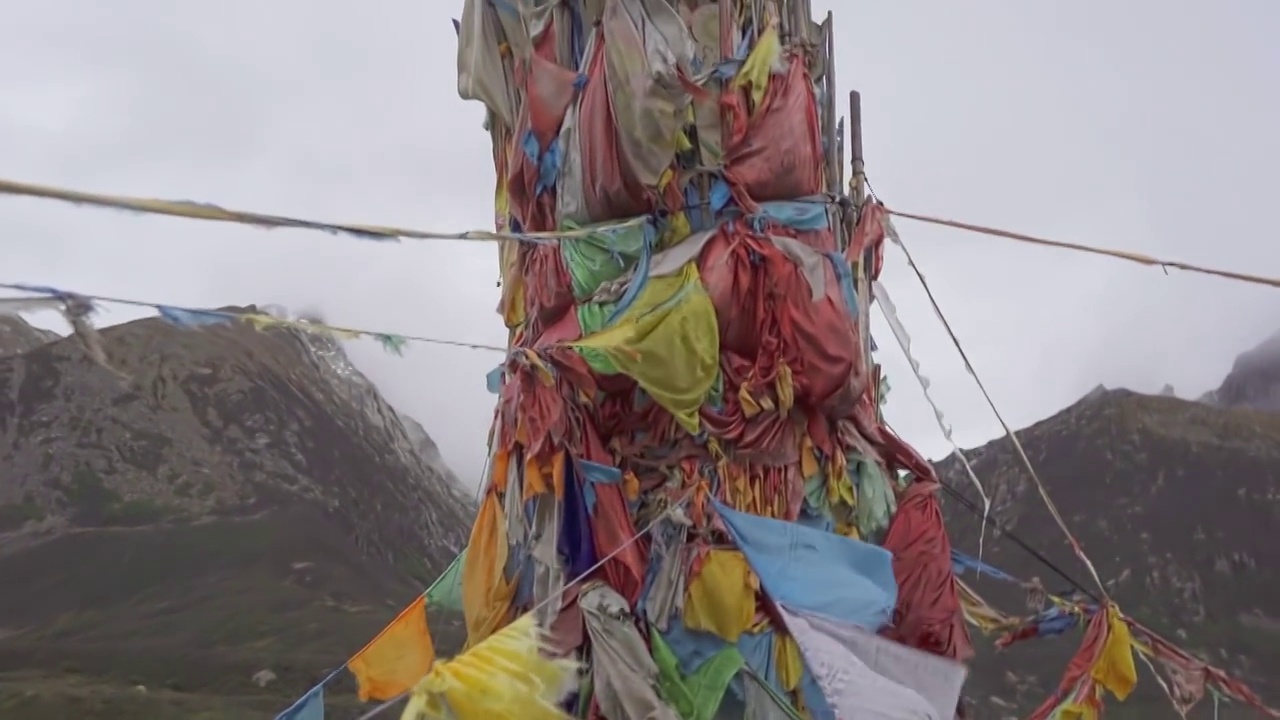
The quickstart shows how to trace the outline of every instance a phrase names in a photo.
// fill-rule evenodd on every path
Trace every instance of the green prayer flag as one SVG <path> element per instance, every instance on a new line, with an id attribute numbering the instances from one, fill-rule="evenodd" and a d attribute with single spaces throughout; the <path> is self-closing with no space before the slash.
<path id="1" fill-rule="evenodd" d="M 462 610 L 462 595 L 461 576 L 467 552 L 465 548 L 451 563 L 441 576 L 427 589 L 425 596 L 429 607 L 441 607 L 458 611 Z"/>

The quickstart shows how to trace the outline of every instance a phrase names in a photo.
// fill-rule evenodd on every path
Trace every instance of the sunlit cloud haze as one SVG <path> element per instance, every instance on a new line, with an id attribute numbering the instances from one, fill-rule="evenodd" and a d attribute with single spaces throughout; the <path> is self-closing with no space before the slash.
<path id="1" fill-rule="evenodd" d="M 890 207 L 1280 277 L 1280 249 L 1271 220 L 1280 163 L 1280 4 L 1266 0 L 1195 3 L 1184 0 L 826 3 L 814 0 L 816 11 L 836 10 L 837 80 L 863 94 L 865 156 L 875 189 Z M 492 227 L 493 170 L 480 105 L 460 101 L 455 90 L 455 2 L 292 0 L 177 3 L 156 0 L 11 2 L 0 25 L 0 177 L 102 192 L 156 196 L 322 219 L 452 230 Z M 1169 382 L 1186 398 L 1216 387 L 1237 354 L 1280 327 L 1280 291 L 1012 243 L 901 220 L 898 226 L 1007 420 L 1019 426 L 1047 417 L 1100 383 L 1154 393 Z M 193 307 L 270 302 L 320 313 L 333 324 L 488 344 L 504 344 L 505 332 L 496 313 L 496 248 L 486 243 L 436 242 L 377 243 L 299 231 L 272 231 L 80 208 L 59 203 L 0 197 L 0 279 Z M 347 351 L 393 403 L 422 422 L 464 481 L 476 481 L 494 401 L 483 376 L 501 358 L 489 352 L 415 344 L 399 359 L 370 343 L 354 342 Z M 973 446 L 999 430 L 898 251 L 889 247 L 884 278 L 960 443 Z M 933 457 L 947 449 L 892 338 L 877 320 L 881 356 L 894 385 L 888 417 L 898 431 Z M 134 319 L 139 313 L 112 307 L 107 324 Z"/>

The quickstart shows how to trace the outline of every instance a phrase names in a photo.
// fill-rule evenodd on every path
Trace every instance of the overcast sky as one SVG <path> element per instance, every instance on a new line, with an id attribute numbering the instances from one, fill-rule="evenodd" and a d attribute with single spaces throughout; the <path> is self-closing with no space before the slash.
<path id="1" fill-rule="evenodd" d="M 879 194 L 892 207 L 1261 274 L 1280 275 L 1280 249 L 1270 212 L 1280 189 L 1280 4 L 1273 0 L 902 1 L 849 3 L 837 11 L 837 75 L 843 90 L 862 90 L 867 169 Z M 481 106 L 456 98 L 454 18 L 462 1 L 225 0 L 218 2 L 48 0 L 8 4 L 0 27 L 0 177 L 96 191 L 206 201 L 232 207 L 334 220 L 453 230 L 491 228 L 493 174 Z M 1099 383 L 1155 393 L 1166 381 L 1188 398 L 1218 385 L 1236 355 L 1280 327 L 1280 291 L 1012 243 L 903 221 L 898 225 L 999 406 L 1018 427 L 1049 416 Z M 26 282 L 178 305 L 273 303 L 320 309 L 332 324 L 501 345 L 506 335 L 496 313 L 496 251 L 491 245 L 443 242 L 379 244 L 309 232 L 273 231 L 79 208 L 47 201 L 0 197 L 1 282 Z M 465 482 L 476 482 L 493 404 L 483 376 L 500 358 L 489 352 L 419 345 L 397 359 L 364 341 L 348 346 L 352 357 L 396 405 L 421 420 Z M 884 277 L 942 407 L 965 446 L 991 439 L 999 430 L 898 253 L 890 248 Z M 879 320 L 881 356 L 895 385 L 888 417 L 903 435 L 936 458 L 946 447 L 899 353 Z M 138 313 L 119 308 L 105 322 L 132 320 Z"/>

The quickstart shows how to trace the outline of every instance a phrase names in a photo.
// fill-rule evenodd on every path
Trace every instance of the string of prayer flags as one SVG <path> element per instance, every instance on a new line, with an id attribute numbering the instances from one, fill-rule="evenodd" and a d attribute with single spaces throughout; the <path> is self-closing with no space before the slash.
<path id="1" fill-rule="evenodd" d="M 427 626 L 425 596 L 421 596 L 410 605 L 386 628 L 347 663 L 347 667 L 357 680 L 359 697 L 363 701 L 386 701 L 407 692 L 430 671 L 435 659 L 434 645 Z"/>
<path id="2" fill-rule="evenodd" d="M 0 288 L 35 293 L 38 297 L 0 298 L 0 314 L 18 314 L 48 310 L 61 311 L 94 358 L 99 342 L 96 332 L 86 318 L 97 309 L 94 303 L 110 303 L 152 309 L 168 322 L 178 327 L 194 329 L 245 322 L 259 332 L 275 328 L 291 328 L 305 333 L 326 335 L 337 340 L 373 339 L 388 353 L 401 357 L 410 341 L 506 353 L 506 349 L 500 346 L 390 333 L 277 317 L 267 313 L 192 308 L 138 300 L 99 296 L 67 291 L 52 287 L 12 283 L 0 283 Z"/>
<path id="3" fill-rule="evenodd" d="M 324 686 L 347 669 L 355 676 L 362 700 L 385 701 L 407 693 L 428 673 L 435 663 L 434 643 L 427 624 L 426 605 L 461 611 L 461 572 L 467 553 L 465 548 L 437 580 L 407 607 L 377 636 L 346 663 L 330 674 L 277 716 L 274 720 L 324 720 Z"/>
<path id="4" fill-rule="evenodd" d="M 1166 673 L 1169 681 L 1161 680 L 1161 687 L 1180 715 L 1188 712 L 1207 694 L 1212 694 L 1215 703 L 1225 699 L 1250 706 L 1266 716 L 1280 718 L 1280 711 L 1267 706 L 1252 690 L 1220 669 L 1208 665 L 1121 613 L 1114 604 L 1100 605 L 1077 596 L 1064 598 L 1044 592 L 1038 582 L 1024 583 L 1004 572 L 954 550 L 951 555 L 957 576 L 966 570 L 979 570 L 983 576 L 1020 585 L 1024 588 L 1040 588 L 1040 595 L 1050 606 L 1029 617 L 1012 617 L 992 608 L 966 584 L 957 578 L 967 621 L 986 632 L 1003 632 L 995 645 L 1003 650 L 1019 640 L 1060 635 L 1083 622 L 1087 623 L 1084 641 L 1069 665 L 1059 688 L 1031 718 L 1078 718 L 1092 720 L 1100 715 L 1105 690 L 1122 702 L 1131 694 L 1137 683 L 1135 656 Z"/>
<path id="5" fill-rule="evenodd" d="M 343 235 L 366 241 L 397 242 L 404 240 L 449 240 L 494 242 L 511 240 L 534 243 L 549 243 L 561 239 L 584 237 L 600 229 L 513 233 L 477 230 L 458 232 L 445 232 L 366 224 L 335 223 L 227 208 L 208 202 L 184 200 L 171 200 L 102 194 L 4 179 L 0 179 L 0 195 L 34 197 L 102 208 L 207 221 L 239 224 L 269 229 L 282 228 L 315 230 L 334 235 Z M 615 223 L 612 227 L 627 227 L 644 223 L 649 217 L 644 216 Z"/>

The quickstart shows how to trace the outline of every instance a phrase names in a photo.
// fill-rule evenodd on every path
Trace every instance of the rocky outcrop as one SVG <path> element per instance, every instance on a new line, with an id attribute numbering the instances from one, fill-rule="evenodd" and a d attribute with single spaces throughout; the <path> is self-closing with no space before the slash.
<path id="1" fill-rule="evenodd" d="M 33 326 L 21 317 L 16 315 L 0 314 L 0 357 L 10 356 L 20 354 L 61 338 L 57 333 Z"/>
<path id="2" fill-rule="evenodd" d="M 1236 360 L 1231 371 L 1220 387 L 1204 396 L 1200 401 L 1221 407 L 1254 409 L 1280 413 L 1280 332 L 1276 332 L 1256 347 L 1240 355 Z"/>

